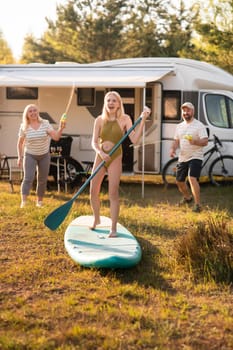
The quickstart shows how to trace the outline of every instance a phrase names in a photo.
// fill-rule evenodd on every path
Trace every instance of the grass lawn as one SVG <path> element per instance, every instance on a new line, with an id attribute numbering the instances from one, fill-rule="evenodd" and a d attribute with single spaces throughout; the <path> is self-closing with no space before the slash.
<path id="1" fill-rule="evenodd" d="M 213 278 L 215 264 L 210 258 L 214 252 L 226 251 L 229 259 L 226 263 L 232 267 L 233 236 L 233 186 L 217 188 L 204 183 L 201 188 L 203 211 L 199 214 L 192 213 L 190 206 L 177 207 L 180 196 L 176 187 L 165 189 L 157 183 L 146 180 L 143 199 L 141 184 L 123 179 L 120 188 L 121 205 L 119 221 L 135 235 L 142 247 L 142 259 L 136 267 L 130 269 L 110 270 L 84 268 L 74 263 L 65 251 L 63 242 L 64 232 L 70 221 L 78 216 L 91 214 L 88 189 L 78 197 L 64 223 L 55 231 L 50 231 L 42 222 L 50 212 L 71 198 L 72 193 L 57 193 L 56 190 L 46 193 L 44 208 L 35 208 L 35 195 L 32 191 L 27 208 L 20 209 L 19 186 L 15 186 L 15 192 L 10 194 L 8 184 L 0 182 L 0 229 L 1 233 L 0 274 L 1 281 L 0 292 L 1 311 L 0 318 L 0 350 L 50 350 L 54 349 L 67 350 L 79 349 L 86 350 L 135 350 L 139 349 L 168 350 L 229 350 L 233 348 L 233 302 L 232 287 L 233 277 L 232 270 L 228 271 L 228 279 L 224 280 L 224 271 L 219 272 L 220 278 Z M 186 254 L 181 253 L 189 238 L 196 237 L 194 233 L 209 231 L 209 236 L 220 228 L 220 236 L 229 233 L 224 243 L 209 246 L 204 250 L 207 241 L 198 247 L 198 242 L 194 239 L 199 255 L 192 260 L 191 252 L 185 248 Z M 109 216 L 109 206 L 106 183 L 101 192 L 102 208 L 100 214 Z M 203 267 L 201 256 L 205 257 Z M 201 259 L 196 266 L 195 259 Z"/>

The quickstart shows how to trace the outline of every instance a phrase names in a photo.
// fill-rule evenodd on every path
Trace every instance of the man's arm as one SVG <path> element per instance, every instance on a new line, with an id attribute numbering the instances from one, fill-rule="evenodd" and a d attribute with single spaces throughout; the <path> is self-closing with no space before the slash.
<path id="1" fill-rule="evenodd" d="M 206 138 L 197 138 L 190 140 L 189 139 L 190 144 L 198 146 L 207 146 L 208 142 L 208 137 L 204 137 Z"/>
<path id="2" fill-rule="evenodd" d="M 179 140 L 177 139 L 175 139 L 172 144 L 170 151 L 170 157 L 174 158 L 176 155 L 176 151 L 179 146 Z"/>

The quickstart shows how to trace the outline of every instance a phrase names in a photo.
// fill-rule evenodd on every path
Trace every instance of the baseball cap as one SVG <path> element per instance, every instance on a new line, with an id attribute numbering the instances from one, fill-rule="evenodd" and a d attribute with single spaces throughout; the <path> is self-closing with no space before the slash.
<path id="1" fill-rule="evenodd" d="M 184 102 L 186 103 L 182 104 L 181 108 L 182 110 L 185 106 L 186 107 L 193 110 L 195 109 L 193 104 L 190 102 Z"/>

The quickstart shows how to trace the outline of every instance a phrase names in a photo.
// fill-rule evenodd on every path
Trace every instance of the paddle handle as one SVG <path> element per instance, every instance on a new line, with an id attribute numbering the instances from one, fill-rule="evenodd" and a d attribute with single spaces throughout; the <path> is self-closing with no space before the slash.
<path id="1" fill-rule="evenodd" d="M 67 118 L 67 114 L 71 104 L 75 89 L 75 84 L 73 84 L 72 89 L 70 93 L 69 99 L 67 104 L 66 107 L 65 111 L 62 115 L 60 121 L 61 123 L 65 123 Z"/>
<path id="2" fill-rule="evenodd" d="M 73 201 L 79 196 L 88 185 L 95 176 L 99 171 L 105 164 L 106 162 L 103 160 L 97 167 L 90 176 L 75 194 L 72 198 Z M 110 156 L 116 151 L 129 135 L 136 127 L 141 121 L 142 120 L 142 116 L 140 116 L 136 121 L 128 130 L 118 142 L 118 143 L 115 144 L 109 153 L 109 157 Z"/>
<path id="3" fill-rule="evenodd" d="M 75 83 L 73 83 L 73 84 L 69 98 L 68 102 L 66 106 L 66 108 L 64 114 L 65 115 L 67 114 L 71 104 L 75 89 Z"/>

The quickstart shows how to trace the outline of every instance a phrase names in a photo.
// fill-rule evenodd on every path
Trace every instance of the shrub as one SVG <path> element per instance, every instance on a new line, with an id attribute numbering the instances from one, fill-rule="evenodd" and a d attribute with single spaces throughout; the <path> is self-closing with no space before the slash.
<path id="1" fill-rule="evenodd" d="M 199 222 L 197 226 L 193 226 L 190 231 L 183 235 L 178 242 L 177 253 L 177 258 L 178 262 L 183 264 L 193 275 L 194 279 L 201 279 L 205 281 L 213 280 L 216 282 L 224 282 L 228 283 L 233 282 L 233 236 L 227 224 L 226 219 L 209 217 L 205 222 Z"/>

